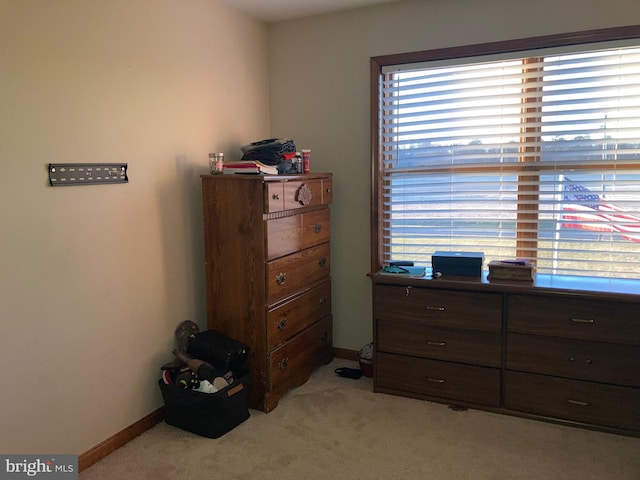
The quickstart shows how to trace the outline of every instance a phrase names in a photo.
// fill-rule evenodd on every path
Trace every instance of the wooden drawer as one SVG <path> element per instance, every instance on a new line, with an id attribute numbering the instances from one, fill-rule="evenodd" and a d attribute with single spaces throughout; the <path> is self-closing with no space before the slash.
<path id="1" fill-rule="evenodd" d="M 265 213 L 273 213 L 288 210 L 325 205 L 329 205 L 332 201 L 332 179 L 313 178 L 315 179 L 271 182 L 265 182 Z"/>
<path id="2" fill-rule="evenodd" d="M 303 384 L 309 377 L 313 369 L 321 363 L 328 363 L 333 359 L 332 336 L 332 318 L 330 314 L 283 344 L 269 355 L 269 375 L 270 383 L 269 388 L 276 392 L 284 392 L 295 386 Z"/>
<path id="3" fill-rule="evenodd" d="M 330 248 L 328 242 L 278 259 L 267 264 L 267 305 L 270 305 L 302 289 L 307 285 L 320 281 L 330 276 Z"/>
<path id="4" fill-rule="evenodd" d="M 385 353 L 377 353 L 375 366 L 376 388 L 389 389 L 403 392 L 420 394 L 448 399 L 493 406 L 500 406 L 500 369 L 472 366 L 449 362 L 438 361 Z"/>
<path id="5" fill-rule="evenodd" d="M 477 293 L 381 285 L 376 285 L 374 291 L 374 314 L 376 319 L 397 320 L 411 320 L 421 322 L 425 325 L 490 332 L 501 332 L 502 318 L 502 298 L 500 294 Z"/>
<path id="6" fill-rule="evenodd" d="M 632 344 L 640 344 L 640 304 L 623 303 L 573 298 L 569 296 L 560 297 L 528 295 L 509 295 L 507 330 L 522 333 L 530 333 L 571 338 Z"/>
<path id="7" fill-rule="evenodd" d="M 279 182 L 269 182 L 265 183 L 265 190 L 264 213 L 270 213 L 277 212 L 285 210 L 284 182 L 277 181 Z"/>
<path id="8" fill-rule="evenodd" d="M 332 195 L 333 191 L 332 186 L 332 177 L 326 178 L 322 180 L 322 202 L 324 205 L 328 205 L 332 203 Z"/>
<path id="9" fill-rule="evenodd" d="M 330 241 L 330 210 L 326 208 L 324 209 L 308 212 L 302 215 L 302 229 L 301 248 L 307 248 Z"/>
<path id="10" fill-rule="evenodd" d="M 267 259 L 271 260 L 323 243 L 330 242 L 330 214 L 329 209 L 321 209 L 300 214 L 267 220 L 265 223 L 267 244 Z"/>
<path id="11" fill-rule="evenodd" d="M 533 374 L 505 371 L 505 407 L 510 409 L 580 422 L 632 430 L 640 431 L 640 389 L 614 386 Z"/>
<path id="12" fill-rule="evenodd" d="M 502 339 L 500 333 L 475 332 L 434 327 L 415 322 L 377 320 L 377 349 L 381 351 L 444 360 L 488 366 L 501 367 L 501 347 Z"/>
<path id="13" fill-rule="evenodd" d="M 278 305 L 267 313 L 268 345 L 269 350 L 278 345 L 322 318 L 330 314 L 331 310 L 331 283 L 327 281 L 282 304 Z"/>
<path id="14" fill-rule="evenodd" d="M 507 339 L 507 359 L 506 364 L 509 369 L 608 383 L 632 386 L 640 386 L 640 346 L 635 346 L 530 335 L 509 333 Z"/>

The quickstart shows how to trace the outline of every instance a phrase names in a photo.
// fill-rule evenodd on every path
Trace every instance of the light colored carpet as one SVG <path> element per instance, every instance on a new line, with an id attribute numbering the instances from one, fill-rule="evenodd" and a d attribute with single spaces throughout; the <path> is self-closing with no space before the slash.
<path id="1" fill-rule="evenodd" d="M 579 429 L 474 410 L 454 411 L 445 405 L 372 392 L 372 380 L 364 377 L 355 380 L 338 377 L 333 370 L 340 366 L 357 367 L 355 362 L 337 359 L 332 363 L 317 370 L 306 384 L 293 390 L 281 400 L 279 406 L 269 414 L 251 410 L 251 418 L 219 439 L 207 439 L 161 423 L 80 474 L 80 480 L 205 479 L 351 480 L 360 479 L 495 480 L 640 480 L 640 439 Z"/>

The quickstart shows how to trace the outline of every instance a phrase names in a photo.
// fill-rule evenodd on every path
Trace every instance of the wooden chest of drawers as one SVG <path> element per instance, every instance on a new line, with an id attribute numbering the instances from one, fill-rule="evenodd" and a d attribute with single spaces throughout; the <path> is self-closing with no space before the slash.
<path id="1" fill-rule="evenodd" d="M 595 299 L 558 296 L 542 297 L 535 295 L 509 295 L 507 307 L 507 337 L 504 406 L 509 409 L 568 419 L 573 421 L 631 430 L 640 430 L 640 357 L 640 305 Z"/>
<path id="2" fill-rule="evenodd" d="M 486 278 L 472 279 L 453 278 L 436 280 L 392 277 L 373 274 L 374 345 L 374 391 L 482 408 L 497 412 L 565 423 L 631 435 L 640 436 L 640 291 L 637 281 L 620 281 L 617 285 L 596 279 L 580 279 L 579 288 L 570 288 L 563 279 L 561 288 L 553 287 L 554 277 L 539 275 L 534 283 L 487 282 Z"/>
<path id="3" fill-rule="evenodd" d="M 374 285 L 375 349 L 375 385 L 376 391 L 409 395 L 422 395 L 496 406 L 500 405 L 500 397 L 502 345 L 502 299 L 500 295 L 480 295 L 476 293 L 426 289 L 407 286 Z"/>
<path id="4" fill-rule="evenodd" d="M 252 372 L 252 381 L 248 399 L 250 407 L 268 412 L 277 406 L 280 397 L 292 387 L 304 383 L 317 365 L 330 362 L 333 357 L 332 336 L 330 261 L 330 215 L 329 206 L 332 201 L 332 174 L 311 174 L 290 176 L 236 175 L 202 176 L 204 214 L 207 311 L 208 328 L 217 330 L 248 345 L 250 349 L 249 366 Z"/>

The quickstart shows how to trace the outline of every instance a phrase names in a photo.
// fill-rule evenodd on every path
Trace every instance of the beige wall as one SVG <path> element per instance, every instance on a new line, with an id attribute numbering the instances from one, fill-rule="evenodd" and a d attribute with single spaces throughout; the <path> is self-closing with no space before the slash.
<path id="1" fill-rule="evenodd" d="M 313 149 L 312 169 L 334 172 L 334 202 L 332 210 L 332 260 L 334 328 L 334 346 L 356 350 L 372 340 L 370 283 L 366 275 L 370 268 L 370 176 L 369 60 L 371 56 L 455 46 L 640 23 L 640 3 L 636 0 L 538 0 L 534 2 L 523 0 L 423 0 L 397 3 L 331 15 L 273 24 L 269 26 L 271 126 L 273 136 L 290 136 L 298 144 Z"/>
<path id="2" fill-rule="evenodd" d="M 199 175 L 208 171 L 208 151 L 239 152 L 240 145 L 269 135 L 266 26 L 233 11 L 217 0 L 0 0 L 0 352 L 3 385 L 0 391 L 0 453 L 82 453 L 163 405 L 156 382 L 160 364 L 171 359 L 174 327 L 185 318 L 205 323 L 202 213 Z M 126 184 L 49 188 L 46 166 L 51 162 L 128 162 L 130 182 Z"/>

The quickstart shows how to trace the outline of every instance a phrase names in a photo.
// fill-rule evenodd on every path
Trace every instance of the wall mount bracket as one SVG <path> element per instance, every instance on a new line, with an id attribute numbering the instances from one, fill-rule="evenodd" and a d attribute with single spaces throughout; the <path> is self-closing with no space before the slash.
<path id="1" fill-rule="evenodd" d="M 125 163 L 66 163 L 52 164 L 48 164 L 49 180 L 51 186 L 65 186 L 78 185 L 99 184 L 128 183 L 127 169 L 128 165 Z"/>

